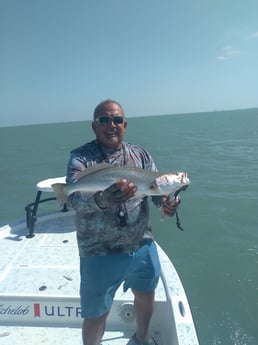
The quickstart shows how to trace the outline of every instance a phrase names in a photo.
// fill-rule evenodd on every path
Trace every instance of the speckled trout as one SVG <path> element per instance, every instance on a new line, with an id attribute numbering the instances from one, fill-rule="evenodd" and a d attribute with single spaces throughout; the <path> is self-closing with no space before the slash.
<path id="1" fill-rule="evenodd" d="M 77 174 L 75 183 L 67 184 L 58 183 L 51 185 L 54 191 L 58 201 L 61 206 L 65 203 L 69 195 L 75 192 L 93 192 L 102 191 L 122 179 L 125 179 L 129 182 L 134 183 L 137 188 L 136 195 L 132 198 L 143 198 L 144 196 L 165 195 L 173 196 L 181 188 L 189 185 L 190 181 L 185 172 L 172 172 L 168 173 L 154 172 L 134 167 L 119 167 L 105 163 L 102 163 L 88 168 Z"/>

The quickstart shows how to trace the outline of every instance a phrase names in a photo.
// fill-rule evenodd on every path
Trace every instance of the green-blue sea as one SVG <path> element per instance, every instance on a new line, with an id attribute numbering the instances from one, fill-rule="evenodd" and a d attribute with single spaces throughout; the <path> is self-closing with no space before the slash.
<path id="1" fill-rule="evenodd" d="M 258 345 L 258 109 L 220 111 L 205 113 L 148 116 L 136 118 L 128 118 L 126 141 L 142 146 L 150 152 L 161 171 L 187 171 L 192 182 L 189 188 L 181 194 L 182 201 L 180 209 L 181 224 L 186 231 L 177 230 L 174 218 L 167 218 L 162 221 L 158 210 L 152 207 L 152 215 L 153 229 L 156 239 L 171 258 L 180 276 L 189 300 L 199 339 L 201 345 Z M 34 200 L 36 182 L 51 177 L 64 176 L 70 150 L 94 138 L 89 121 L 0 128 L 1 161 L 0 172 L 1 189 L 0 198 L 0 226 L 25 216 L 24 206 Z"/>

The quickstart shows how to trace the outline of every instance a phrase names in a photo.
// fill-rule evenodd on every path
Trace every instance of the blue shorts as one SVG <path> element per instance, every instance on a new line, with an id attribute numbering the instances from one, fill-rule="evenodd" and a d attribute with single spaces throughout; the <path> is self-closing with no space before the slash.
<path id="1" fill-rule="evenodd" d="M 140 291 L 153 291 L 157 286 L 160 274 L 160 264 L 156 247 L 155 242 L 151 241 L 143 245 L 136 253 L 130 254 L 121 253 L 112 255 L 100 256 L 81 257 L 80 262 L 81 284 L 80 289 L 82 316 L 84 318 L 93 318 L 101 316 L 111 309 L 112 304 L 115 293 L 119 286 L 124 280 L 124 291 L 130 288 Z"/>

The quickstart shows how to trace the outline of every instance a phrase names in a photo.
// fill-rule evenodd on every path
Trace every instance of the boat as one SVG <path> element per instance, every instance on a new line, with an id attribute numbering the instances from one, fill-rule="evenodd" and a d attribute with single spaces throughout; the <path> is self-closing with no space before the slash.
<path id="1" fill-rule="evenodd" d="M 41 213 L 37 211 L 41 204 L 55 199 L 55 197 L 43 198 L 44 193 L 52 192 L 51 183 L 64 181 L 65 177 L 43 180 L 37 184 L 37 193 L 34 201 L 25 207 L 26 215 L 24 219 L 0 227 L 0 250 L 1 254 L 0 267 L 0 344 L 10 345 L 73 344 L 82 344 L 81 333 L 82 322 L 79 295 L 79 260 L 74 223 L 74 211 L 69 210 L 65 207 L 61 210 L 57 209 L 57 202 L 52 209 Z M 199 345 L 198 338 L 188 300 L 181 281 L 175 267 L 161 247 L 156 242 L 161 263 L 162 271 L 156 292 L 154 312 L 150 328 L 151 334 L 159 345 Z M 124 293 L 121 286 L 117 292 L 107 322 L 106 330 L 101 345 L 126 345 L 135 330 L 135 316 L 133 302 L 133 296 L 130 290 Z"/>

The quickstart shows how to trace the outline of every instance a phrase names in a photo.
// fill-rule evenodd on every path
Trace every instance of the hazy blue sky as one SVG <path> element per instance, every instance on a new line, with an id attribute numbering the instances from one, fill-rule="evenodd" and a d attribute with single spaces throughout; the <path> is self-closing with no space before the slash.
<path id="1" fill-rule="evenodd" d="M 0 67 L 1 80 L 0 91 L 0 126 L 22 124 L 82 120 L 91 118 L 94 107 L 102 100 L 112 98 L 122 103 L 128 117 L 135 116 L 166 114 L 258 107 L 258 0 L 75 0 L 0 0 L 0 38 L 1 42 Z"/>

